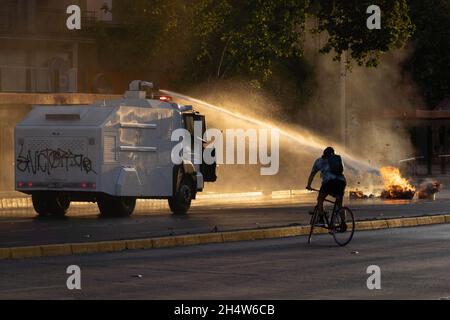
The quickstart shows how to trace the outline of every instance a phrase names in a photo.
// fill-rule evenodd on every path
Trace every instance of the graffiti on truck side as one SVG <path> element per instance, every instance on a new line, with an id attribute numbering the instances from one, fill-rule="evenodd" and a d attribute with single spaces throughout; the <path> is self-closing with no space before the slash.
<path id="1" fill-rule="evenodd" d="M 25 151 L 22 144 L 17 160 L 17 169 L 22 172 L 26 172 L 34 174 L 41 173 L 46 173 L 50 176 L 55 169 L 64 169 L 68 171 L 72 169 L 79 169 L 81 172 L 97 174 L 93 168 L 92 162 L 89 157 L 82 154 L 74 154 L 71 150 L 55 149 L 50 149 L 48 148 L 32 152 L 31 150 Z"/>

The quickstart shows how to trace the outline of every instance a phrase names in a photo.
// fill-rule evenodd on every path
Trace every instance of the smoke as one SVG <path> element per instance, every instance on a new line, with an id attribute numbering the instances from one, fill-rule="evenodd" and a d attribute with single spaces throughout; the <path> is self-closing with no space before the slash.
<path id="1" fill-rule="evenodd" d="M 289 189 L 299 189 L 304 188 L 313 159 L 322 154 L 323 149 L 329 144 L 326 140 L 322 140 L 319 136 L 300 127 L 283 122 L 278 119 L 275 115 L 267 116 L 270 112 L 262 109 L 265 105 L 271 105 L 267 99 L 242 99 L 250 95 L 248 90 L 244 96 L 241 92 L 233 92 L 228 88 L 225 95 L 219 94 L 215 97 L 212 90 L 205 90 L 208 100 L 215 103 L 211 103 L 169 91 L 162 91 L 185 103 L 193 103 L 196 108 L 207 116 L 209 126 L 223 130 L 228 129 L 277 129 L 280 134 L 280 170 L 276 176 L 261 176 L 255 171 L 256 167 L 247 165 L 227 165 L 222 167 L 219 176 L 224 178 L 214 185 L 212 189 L 222 191 L 267 191 Z M 373 171 L 373 169 L 351 155 L 344 153 L 349 170 L 353 173 Z M 255 110 L 261 110 L 258 115 Z M 200 93 L 195 95 L 199 98 Z M 255 101 L 262 104 L 255 104 Z"/>
<path id="2" fill-rule="evenodd" d="M 340 64 L 314 50 L 308 51 L 308 46 L 305 51 L 307 61 L 313 66 L 316 88 L 312 98 L 300 101 L 296 112 L 287 114 L 281 99 L 266 91 L 254 88 L 244 80 L 231 80 L 205 84 L 191 89 L 189 95 L 225 109 L 231 114 L 225 113 L 193 103 L 196 108 L 207 115 L 208 126 L 221 129 L 252 128 L 259 129 L 261 125 L 244 121 L 245 117 L 259 120 L 266 126 L 274 126 L 283 130 L 286 134 L 280 141 L 280 172 L 275 176 L 260 176 L 260 166 L 238 165 L 220 166 L 218 182 L 206 188 L 220 192 L 293 189 L 303 189 L 314 159 L 320 156 L 324 146 L 332 145 L 351 168 L 360 170 L 346 170 L 349 187 L 372 193 L 382 188 L 383 183 L 381 178 L 369 169 L 389 165 L 398 166 L 398 161 L 415 155 L 407 128 L 402 120 L 402 115 L 421 106 L 422 102 L 408 76 L 402 73 L 402 64 L 408 57 L 408 50 L 397 50 L 383 57 L 378 68 L 369 69 L 356 66 L 346 72 L 346 128 L 347 133 L 346 146 L 341 142 Z"/>
<path id="3" fill-rule="evenodd" d="M 412 52 L 411 48 L 398 49 L 383 55 L 377 68 L 360 67 L 353 63 L 350 69 L 342 70 L 340 62 L 333 61 L 332 57 L 334 53 L 323 55 L 317 53 L 324 43 L 326 36 L 308 33 L 305 42 L 305 58 L 313 65 L 316 88 L 314 96 L 305 107 L 296 114 L 297 122 L 332 141 L 342 142 L 343 131 L 343 123 L 341 97 L 344 92 L 345 98 L 345 149 L 351 154 L 377 168 L 385 166 L 398 166 L 401 159 L 409 158 L 415 156 L 415 151 L 410 139 L 410 135 L 405 115 L 410 114 L 424 105 L 423 101 L 409 75 L 403 71 L 403 66 Z M 383 185 L 378 176 L 363 174 L 349 177 L 350 186 L 372 193 Z M 345 71 L 345 92 L 342 86 L 342 71 Z M 311 26 L 313 21 L 308 21 Z"/>
<path id="4" fill-rule="evenodd" d="M 414 150 L 410 140 L 410 135 L 404 121 L 404 115 L 422 106 L 422 101 L 408 75 L 402 72 L 402 65 L 410 53 L 407 49 L 394 51 L 382 57 L 379 66 L 375 68 L 369 68 L 354 66 L 346 72 L 345 82 L 346 110 L 346 146 L 348 151 L 376 167 L 391 165 L 398 166 L 399 160 L 414 156 Z M 342 136 L 341 117 L 341 92 L 340 62 L 333 62 L 330 55 L 324 56 L 310 53 L 309 60 L 313 63 L 316 75 L 317 90 L 315 96 L 305 109 L 297 113 L 297 119 L 308 127 L 316 127 L 321 134 L 335 141 L 340 141 Z"/>

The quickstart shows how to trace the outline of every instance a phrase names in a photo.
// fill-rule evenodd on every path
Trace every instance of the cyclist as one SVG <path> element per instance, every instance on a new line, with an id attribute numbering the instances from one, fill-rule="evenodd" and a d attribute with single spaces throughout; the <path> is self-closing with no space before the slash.
<path id="1" fill-rule="evenodd" d="M 338 208 L 342 208 L 344 194 L 346 186 L 346 179 L 343 173 L 344 171 L 344 166 L 341 157 L 337 155 L 332 147 L 327 147 L 324 151 L 322 157 L 315 161 L 311 171 L 306 189 L 308 190 L 312 190 L 311 186 L 315 176 L 320 170 L 321 174 L 322 182 L 317 201 L 319 219 L 319 223 L 324 223 L 324 217 L 323 219 L 324 211 L 323 204 L 326 197 L 330 195 L 336 198 L 336 204 Z M 341 228 L 342 232 L 346 230 L 345 218 L 343 218 Z"/>

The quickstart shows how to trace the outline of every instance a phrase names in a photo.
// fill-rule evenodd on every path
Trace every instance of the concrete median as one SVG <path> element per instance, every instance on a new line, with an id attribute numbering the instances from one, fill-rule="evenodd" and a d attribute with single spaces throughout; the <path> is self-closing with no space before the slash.
<path id="1" fill-rule="evenodd" d="M 309 235 L 310 226 L 304 225 L 302 226 L 294 226 L 222 232 L 201 234 L 194 234 L 152 238 L 94 242 L 44 245 L 20 247 L 0 248 L 0 260 L 34 258 L 40 257 L 61 256 L 114 252 L 118 252 L 128 250 L 138 250 L 166 248 L 199 245 L 204 244 L 259 240 L 266 239 L 284 238 Z M 426 225 L 450 223 L 450 215 L 436 215 L 432 216 L 423 216 L 417 217 L 360 221 L 356 222 L 356 231 L 378 230 L 383 229 L 413 227 Z M 329 231 L 322 228 L 316 228 L 314 234 L 323 234 Z"/>

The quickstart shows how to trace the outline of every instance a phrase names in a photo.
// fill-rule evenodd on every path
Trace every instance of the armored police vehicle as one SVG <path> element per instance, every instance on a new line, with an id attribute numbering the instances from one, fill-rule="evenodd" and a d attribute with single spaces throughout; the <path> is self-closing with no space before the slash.
<path id="1" fill-rule="evenodd" d="M 172 212 L 176 214 L 186 214 L 196 194 L 204 189 L 204 183 L 216 181 L 216 164 L 197 164 L 191 157 L 184 155 L 182 163 L 174 164 L 171 157 L 172 150 L 177 143 L 171 139 L 172 132 L 180 127 L 192 131 L 194 127 L 194 121 L 201 121 L 206 131 L 205 117 L 193 110 L 192 106 L 184 106 L 171 102 L 170 97 L 155 94 L 151 83 L 137 80 L 132 82 L 123 99 L 96 102 L 92 105 L 62 106 L 36 106 L 15 128 L 15 170 L 16 190 L 31 195 L 34 208 L 39 215 L 62 216 L 68 211 L 71 201 L 82 202 L 97 202 L 101 215 L 108 216 L 129 216 L 134 210 L 137 199 L 167 199 Z M 193 140 L 202 138 L 193 136 Z"/>

